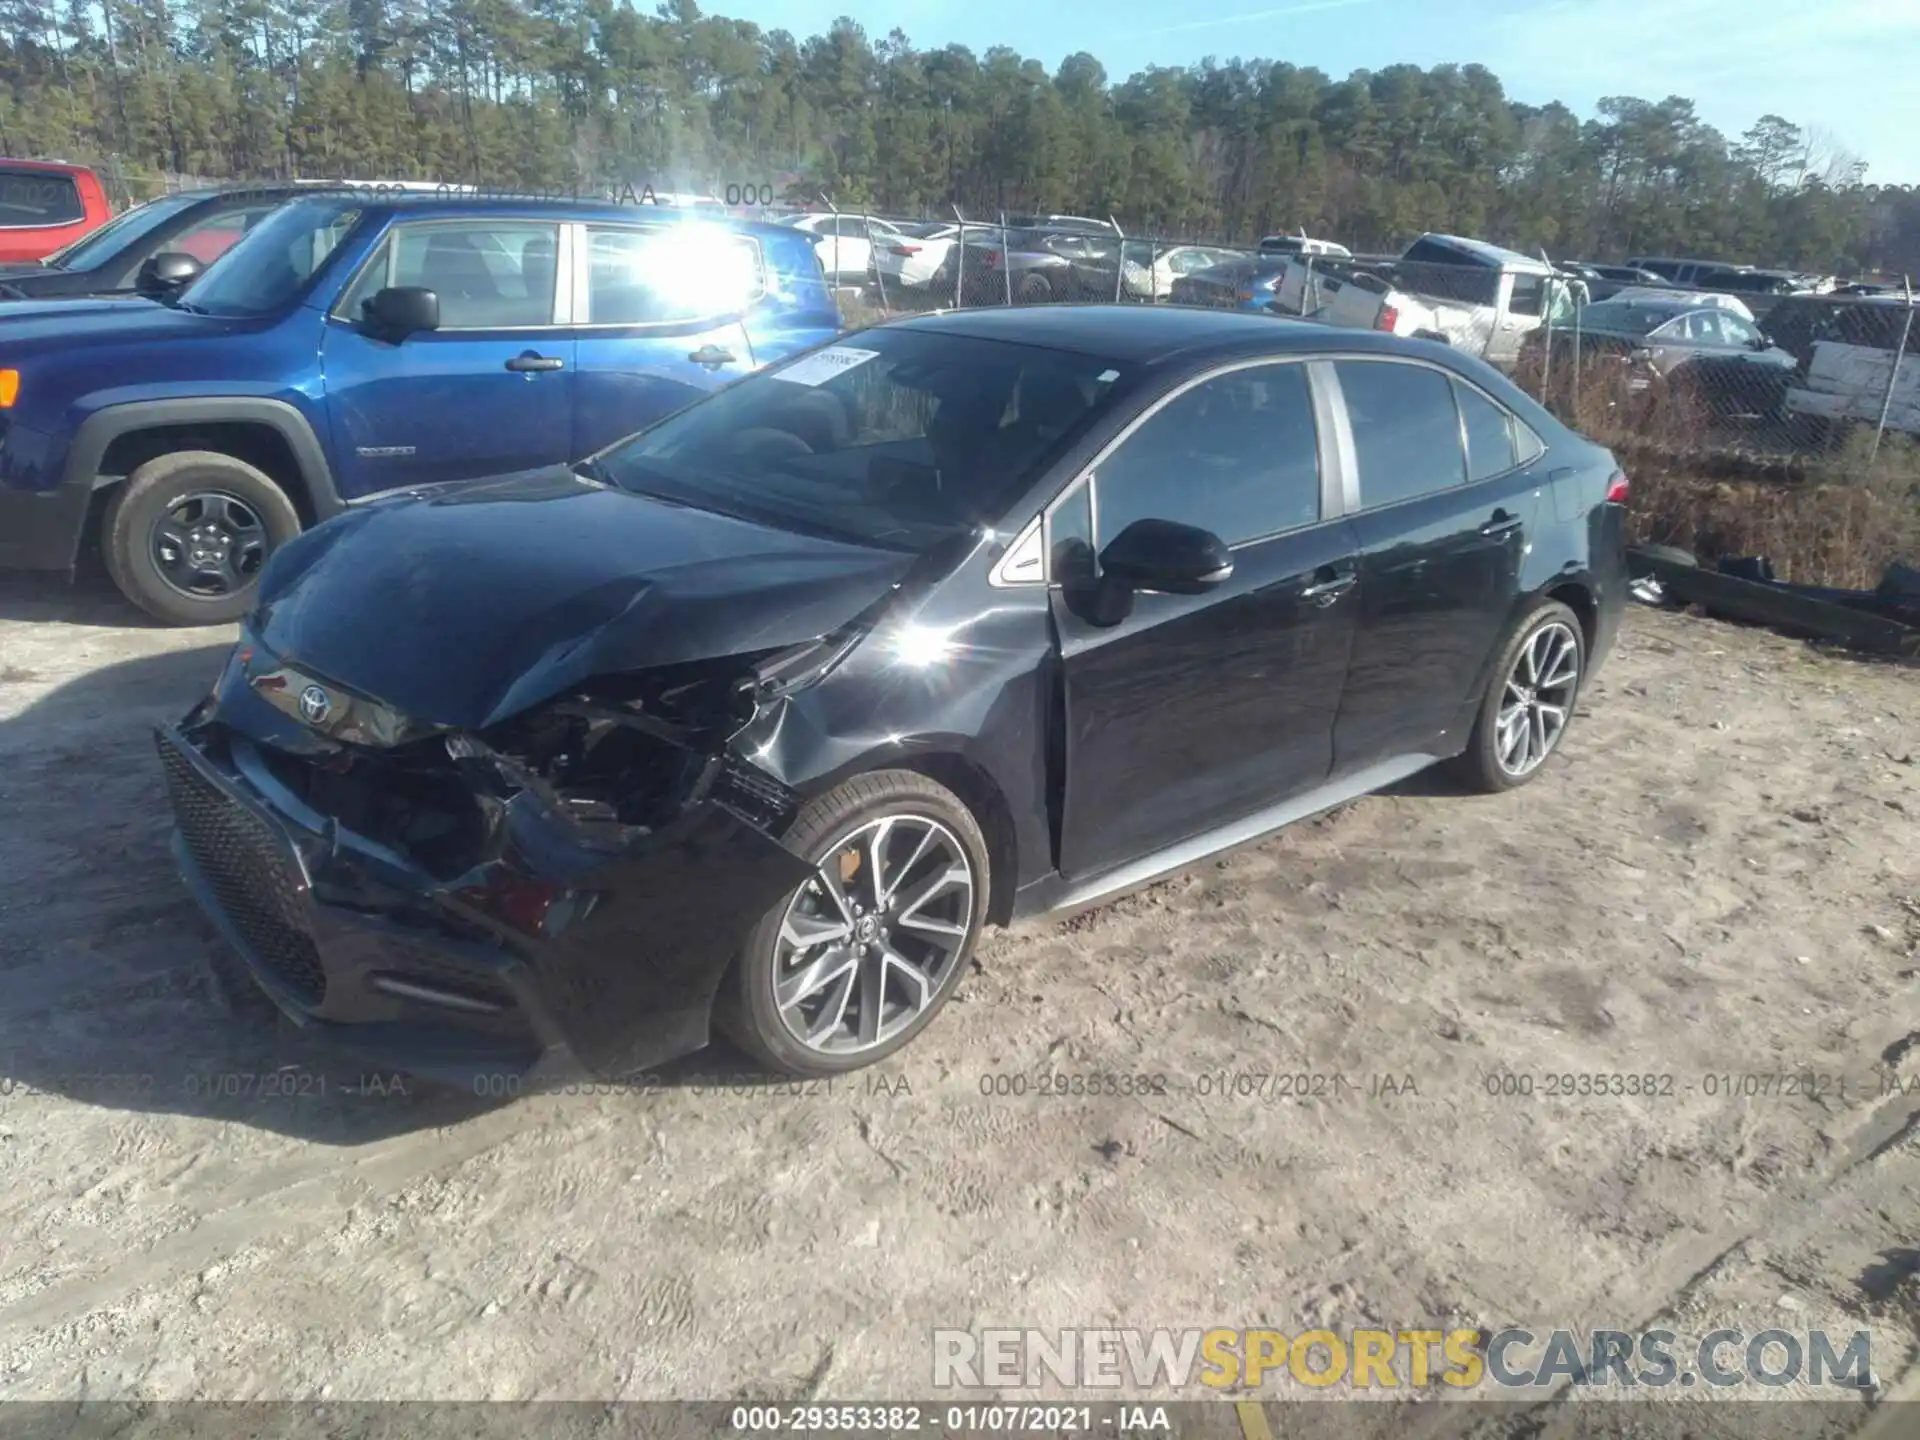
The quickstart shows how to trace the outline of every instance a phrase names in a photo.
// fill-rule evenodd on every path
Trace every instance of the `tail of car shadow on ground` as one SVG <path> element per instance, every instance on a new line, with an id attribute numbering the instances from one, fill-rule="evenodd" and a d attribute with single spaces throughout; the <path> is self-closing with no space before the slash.
<path id="1" fill-rule="evenodd" d="M 18 1124 L 22 1107 L 71 1101 L 112 1110 L 227 1120 L 324 1144 L 350 1147 L 462 1120 L 502 1102 L 433 1089 L 313 1044 L 248 984 L 190 898 L 169 855 L 163 781 L 150 738 L 152 724 L 176 719 L 213 683 L 229 647 L 215 644 L 145 655 L 100 667 L 45 693 L 0 721 L 0 752 L 6 768 L 0 803 L 8 818 L 0 843 L 0 1127 Z"/>

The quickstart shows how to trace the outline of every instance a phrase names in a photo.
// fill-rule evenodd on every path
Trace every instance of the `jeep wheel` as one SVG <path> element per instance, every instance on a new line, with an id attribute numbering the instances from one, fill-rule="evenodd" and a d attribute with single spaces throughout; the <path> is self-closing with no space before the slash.
<path id="1" fill-rule="evenodd" d="M 170 625 L 193 626 L 219 624 L 242 617 L 253 605 L 260 573 L 270 553 L 300 532 L 302 522 L 290 498 L 269 476 L 242 461 L 211 451 L 185 451 L 160 456 L 138 467 L 114 497 L 105 515 L 103 550 L 110 575 L 125 597 L 156 618 Z"/>

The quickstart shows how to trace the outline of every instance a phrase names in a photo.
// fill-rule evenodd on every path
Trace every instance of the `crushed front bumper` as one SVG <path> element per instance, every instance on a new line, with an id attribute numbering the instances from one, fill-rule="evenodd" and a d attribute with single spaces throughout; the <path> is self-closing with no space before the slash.
<path id="1" fill-rule="evenodd" d="M 268 995 L 289 1018 L 363 1060 L 463 1087 L 503 1073 L 518 1076 L 555 1051 L 600 1075 L 630 1074 L 703 1047 L 720 978 L 761 914 L 809 873 L 805 863 L 722 799 L 697 802 L 616 855 L 573 843 L 549 815 L 509 806 L 506 853 L 454 889 L 404 857 L 311 809 L 277 780 L 256 746 L 235 732 L 162 726 L 155 735 L 176 821 L 173 850 L 187 886 Z M 593 898 L 569 924 L 517 928 L 474 899 L 477 880 Z"/>

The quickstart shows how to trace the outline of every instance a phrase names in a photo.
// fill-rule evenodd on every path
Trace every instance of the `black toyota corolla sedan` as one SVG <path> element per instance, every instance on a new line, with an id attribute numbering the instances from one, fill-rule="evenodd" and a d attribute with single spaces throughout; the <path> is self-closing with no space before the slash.
<path id="1" fill-rule="evenodd" d="M 863 1067 L 911 1041 L 959 984 L 983 926 L 1085 906 L 1446 760 L 1475 788 L 1504 791 L 1539 774 L 1614 636 L 1624 597 L 1622 472 L 1487 366 L 1442 346 L 1239 313 L 1087 305 L 929 315 L 853 333 L 720 391 L 578 466 L 377 499 L 304 534 L 274 556 L 253 613 L 211 695 L 159 738 L 186 882 L 281 1010 L 364 1056 L 447 1080 L 525 1068 L 555 1050 L 602 1074 L 627 1074 L 704 1046 L 716 1024 L 774 1070 L 812 1076 Z"/>

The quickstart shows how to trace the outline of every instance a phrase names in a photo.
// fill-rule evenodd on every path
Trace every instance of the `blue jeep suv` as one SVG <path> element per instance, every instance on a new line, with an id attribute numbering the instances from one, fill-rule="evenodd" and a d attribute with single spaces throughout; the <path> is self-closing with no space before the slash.
<path id="1" fill-rule="evenodd" d="M 326 194 L 280 206 L 174 300 L 16 301 L 0 309 L 0 567 L 72 571 L 84 541 L 97 533 L 110 575 L 131 601 L 170 624 L 214 624 L 246 613 L 267 555 L 305 527 L 379 493 L 583 459 L 740 375 L 837 333 L 841 319 L 807 236 L 783 226 L 701 218 L 650 206 Z"/>

